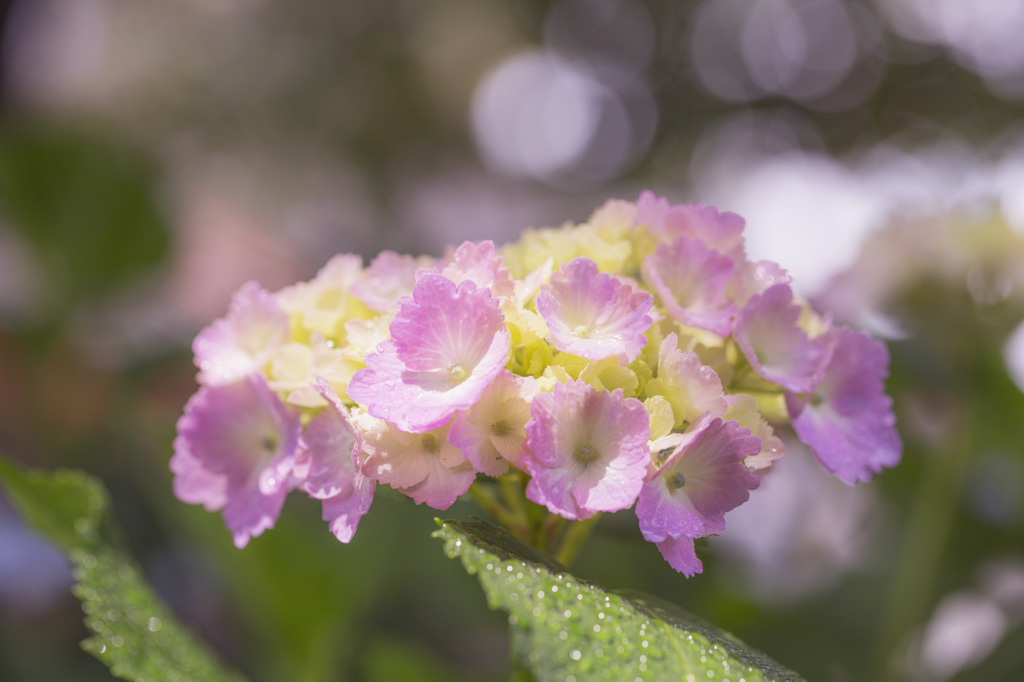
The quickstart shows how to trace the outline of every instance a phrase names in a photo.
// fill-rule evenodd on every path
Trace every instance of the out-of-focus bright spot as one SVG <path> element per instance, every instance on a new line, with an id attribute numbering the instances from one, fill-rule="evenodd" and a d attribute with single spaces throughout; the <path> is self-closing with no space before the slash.
<path id="1" fill-rule="evenodd" d="M 569 59 L 581 59 L 591 62 L 611 62 L 628 73 L 637 74 L 644 72 L 652 56 L 656 40 L 653 22 L 645 6 L 638 0 L 560 0 L 549 9 L 545 16 L 543 32 L 545 45 Z"/>
<path id="2" fill-rule="evenodd" d="M 803 444 L 787 440 L 787 454 L 764 475 L 761 487 L 752 493 L 749 502 L 727 514 L 727 527 L 721 536 L 711 537 L 711 543 L 732 558 L 732 567 L 739 570 L 743 582 L 755 598 L 767 604 L 796 600 L 833 585 L 847 572 L 864 566 L 870 562 L 876 538 L 874 520 L 878 511 L 870 486 L 849 487 L 829 476 Z"/>
<path id="3" fill-rule="evenodd" d="M 878 40 L 867 30 L 872 18 L 864 12 L 857 14 L 858 24 L 854 24 L 844 4 L 836 0 L 707 0 L 697 11 L 692 24 L 691 49 L 695 69 L 700 81 L 713 94 L 730 102 L 744 102 L 768 95 L 781 95 L 802 101 L 812 101 L 837 88 L 851 72 L 860 56 L 867 53 Z M 852 106 L 875 89 L 873 85 L 860 98 L 844 100 L 844 107 Z"/>
<path id="4" fill-rule="evenodd" d="M 484 162 L 494 170 L 510 177 L 529 178 L 564 187 L 587 187 L 613 178 L 647 148 L 653 136 L 657 115 L 651 92 L 643 83 L 609 63 L 595 65 L 592 70 L 547 51 L 533 51 L 512 56 L 481 81 L 473 97 L 472 114 L 474 134 Z"/>
<path id="5" fill-rule="evenodd" d="M 979 74 L 996 94 L 1007 97 L 1024 97 L 1024 40 L 1020 39 L 1024 31 L 1024 4 L 1005 0 L 878 0 L 894 31 L 919 43 L 944 45 L 962 66 Z"/>
<path id="6" fill-rule="evenodd" d="M 472 117 L 477 142 L 485 161 L 496 170 L 514 176 L 544 179 L 565 171 L 584 153 L 598 125 L 604 87 L 592 77 L 562 59 L 543 51 L 518 54 L 503 63 L 480 83 L 473 98 Z"/>
<path id="7" fill-rule="evenodd" d="M 1021 391 L 1024 391 L 1024 323 L 1021 323 L 1013 332 L 1005 343 L 1003 350 L 1003 354 L 1008 372 L 1011 378 Z"/>
<path id="8" fill-rule="evenodd" d="M 1024 155 L 1019 147 L 995 148 L 991 156 L 956 143 L 943 143 L 911 150 L 888 144 L 872 148 L 869 152 L 838 160 L 822 152 L 813 127 L 805 119 L 790 115 L 746 113 L 708 129 L 698 143 L 690 168 L 697 198 L 746 217 L 748 249 L 754 259 L 773 259 L 789 270 L 802 294 L 818 295 L 830 278 L 852 264 L 866 235 L 896 219 L 921 219 L 947 214 L 987 216 L 994 204 L 1011 207 L 1011 224 L 1024 225 L 1024 185 L 1014 179 L 1024 179 Z M 980 272 L 970 276 L 971 293 L 990 303 L 1008 295 L 1007 282 Z"/>
<path id="9" fill-rule="evenodd" d="M 978 580 L 983 591 L 1000 606 L 1014 624 L 1019 624 L 1024 617 L 1024 560 L 1017 558 L 1003 559 L 986 562 L 979 570 Z"/>
<path id="10" fill-rule="evenodd" d="M 941 601 L 922 633 L 916 662 L 911 662 L 912 675 L 916 679 L 929 682 L 941 682 L 954 676 L 957 672 L 981 662 L 991 653 L 1006 633 L 1009 624 L 1007 617 L 996 602 L 988 596 L 972 592 L 962 591 L 950 594 Z"/>

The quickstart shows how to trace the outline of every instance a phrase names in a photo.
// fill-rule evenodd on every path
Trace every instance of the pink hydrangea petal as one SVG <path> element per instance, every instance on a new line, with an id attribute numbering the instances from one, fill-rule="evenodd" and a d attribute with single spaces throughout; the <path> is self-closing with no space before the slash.
<path id="1" fill-rule="evenodd" d="M 649 191 L 644 191 L 638 199 L 634 224 L 648 226 L 655 235 L 666 241 L 670 241 L 681 235 L 692 237 L 698 239 L 714 250 L 742 261 L 744 248 L 743 231 L 745 222 L 742 217 L 732 213 L 720 212 L 715 207 L 706 207 L 700 203 L 671 205 L 664 197 L 659 197 Z"/>
<path id="2" fill-rule="evenodd" d="M 309 422 L 300 440 L 299 452 L 296 458 L 296 468 L 302 468 L 307 472 L 298 487 L 314 498 L 324 500 L 340 495 L 353 487 L 356 470 L 353 454 L 353 450 L 361 450 L 361 441 L 347 416 L 347 412 L 339 411 L 334 405 L 330 405 Z"/>
<path id="3" fill-rule="evenodd" d="M 363 273 L 361 278 L 352 284 L 350 292 L 372 310 L 383 313 L 393 310 L 398 300 L 402 297 L 411 293 L 416 281 L 416 273 L 420 265 L 413 256 L 401 255 L 392 251 L 382 251 Z"/>
<path id="4" fill-rule="evenodd" d="M 624 398 L 619 388 L 612 392 L 598 391 L 583 380 L 555 384 L 553 392 L 537 394 L 531 405 L 531 420 L 527 423 L 528 449 L 523 452 L 523 462 L 533 479 L 527 489 L 528 498 L 568 518 L 583 518 L 596 511 L 613 511 L 627 508 L 633 504 L 645 478 L 648 458 L 649 417 L 642 403 L 632 398 Z"/>
<path id="5" fill-rule="evenodd" d="M 671 537 L 700 537 L 706 534 L 704 520 L 695 509 L 674 497 L 669 489 L 665 478 L 658 474 L 645 483 L 639 493 L 636 510 L 642 535 L 648 542 L 660 542 Z"/>
<path id="6" fill-rule="evenodd" d="M 273 348 L 288 339 L 289 321 L 287 315 L 270 292 L 265 291 L 255 280 L 243 285 L 233 296 L 228 315 L 202 330 L 192 343 L 196 366 L 200 368 L 198 383 L 214 386 L 230 384 L 257 370 L 266 363 Z"/>
<path id="7" fill-rule="evenodd" d="M 666 457 L 664 451 L 655 453 L 664 464 L 645 483 L 637 504 L 637 514 L 642 534 L 649 541 L 660 542 L 668 538 L 699 537 L 720 533 L 724 528 L 724 513 L 749 500 L 749 491 L 758 488 L 759 480 L 744 464 L 744 458 L 757 454 L 761 447 L 760 440 L 733 421 L 725 421 L 706 414 L 678 439 L 676 446 Z"/>
<path id="8" fill-rule="evenodd" d="M 498 302 L 487 290 L 478 288 L 469 280 L 456 285 L 446 278 L 436 275 L 427 275 L 419 280 L 414 289 L 412 298 L 401 301 L 400 311 L 390 326 L 391 333 L 399 359 L 409 370 L 448 370 L 457 363 L 468 370 L 477 364 L 490 347 L 494 334 L 505 328 L 503 315 Z"/>
<path id="9" fill-rule="evenodd" d="M 178 433 L 174 443 L 175 453 L 170 466 L 176 475 L 175 490 L 183 501 L 203 504 L 208 510 L 223 508 L 224 518 L 237 546 L 242 547 L 253 537 L 273 526 L 285 497 L 299 439 L 300 425 L 298 412 L 285 406 L 268 386 L 262 375 L 253 374 L 234 384 L 201 388 L 189 401 L 177 425 Z"/>
<path id="10" fill-rule="evenodd" d="M 788 285 L 778 284 L 769 288 L 763 293 L 750 297 L 736 321 L 733 335 L 749 363 L 760 376 L 781 386 L 794 393 L 803 393 L 812 390 L 822 379 L 834 345 L 834 335 L 827 333 L 811 340 L 797 324 L 802 309 L 793 302 L 793 293 Z"/>
<path id="11" fill-rule="evenodd" d="M 416 284 L 412 298 L 402 302 L 400 311 L 391 325 L 393 340 L 382 343 L 376 352 L 365 356 L 366 368 L 356 373 L 346 389 L 350 398 L 365 405 L 371 415 L 391 422 L 403 431 L 421 433 L 442 426 L 456 411 L 469 408 L 477 402 L 491 380 L 502 370 L 508 359 L 510 336 L 496 301 L 486 289 L 480 290 L 470 281 L 457 285 L 438 275 L 426 275 Z"/>
<path id="12" fill-rule="evenodd" d="M 547 507 L 549 511 L 570 520 L 581 520 L 591 517 L 596 512 L 582 508 L 572 493 L 575 482 L 584 469 L 581 464 L 571 463 L 566 466 L 553 468 L 541 468 L 536 470 L 526 488 L 526 497 L 537 504 Z"/>
<path id="13" fill-rule="evenodd" d="M 684 536 L 679 538 L 668 538 L 657 543 L 657 547 L 667 562 L 677 571 L 689 577 L 702 573 L 702 563 L 696 555 L 693 538 Z"/>
<path id="14" fill-rule="evenodd" d="M 717 374 L 712 368 L 702 364 L 699 356 L 691 351 L 683 352 L 678 349 L 678 338 L 674 332 L 666 336 L 659 349 L 658 373 L 656 381 L 663 382 L 679 390 L 677 394 L 666 396 L 672 406 L 676 419 L 693 422 L 704 413 L 709 413 L 714 417 L 724 416 L 728 406 L 724 394 L 721 381 Z"/>
<path id="15" fill-rule="evenodd" d="M 449 432 L 449 440 L 460 449 L 477 470 L 491 476 L 499 476 L 507 472 L 510 463 L 520 469 L 524 468 L 520 459 L 526 438 L 525 424 L 530 420 L 529 402 L 538 391 L 537 382 L 531 377 L 518 377 L 503 369 L 489 385 L 479 401 L 469 409 L 456 414 Z M 502 433 L 495 433 L 495 426 L 500 423 Z"/>
<path id="16" fill-rule="evenodd" d="M 551 276 L 550 282 L 542 287 L 536 298 L 536 309 L 544 319 L 551 333 L 549 340 L 557 349 L 594 360 L 599 360 L 616 355 L 623 356 L 627 362 L 633 361 L 647 342 L 644 332 L 654 323 L 649 313 L 653 302 L 651 295 L 635 289 L 609 274 L 599 272 L 597 264 L 592 259 L 580 257 L 573 260 Z"/>
<path id="17" fill-rule="evenodd" d="M 776 284 L 791 284 L 791 276 L 778 264 L 768 260 L 763 260 L 756 262 L 747 261 L 735 272 L 728 289 L 731 297 L 742 306 L 752 296 L 762 293 Z"/>
<path id="18" fill-rule="evenodd" d="M 654 254 L 647 256 L 642 267 L 643 280 L 658 293 L 670 315 L 684 324 L 709 330 L 723 337 L 729 335 L 737 307 L 726 298 L 726 286 L 733 274 L 735 265 L 732 259 L 708 248 L 704 243 L 694 238 L 679 236 L 670 244 L 659 244 Z"/>
<path id="19" fill-rule="evenodd" d="M 440 270 L 440 274 L 457 284 L 467 280 L 473 282 L 478 289 L 489 289 L 492 295 L 497 297 L 512 296 L 514 292 L 514 285 L 510 273 L 501 256 L 497 255 L 493 241 L 487 240 L 477 243 L 466 241 L 455 250 L 447 264 Z"/>
<path id="20" fill-rule="evenodd" d="M 400 489 L 403 493 L 410 496 L 418 504 L 424 504 L 435 509 L 444 510 L 451 506 L 459 496 L 467 492 L 475 478 L 476 472 L 471 463 L 466 462 L 454 467 L 445 467 L 438 458 L 428 460 L 429 472 L 424 481 L 410 488 Z"/>
<path id="21" fill-rule="evenodd" d="M 846 329 L 836 329 L 837 344 L 824 378 L 810 397 L 787 394 L 786 401 L 793 426 L 801 440 L 809 444 L 825 468 L 849 485 L 869 480 L 884 467 L 895 466 L 901 459 L 902 443 L 895 424 L 891 398 L 885 394 L 884 383 L 888 373 L 889 356 L 885 345 L 865 334 Z"/>

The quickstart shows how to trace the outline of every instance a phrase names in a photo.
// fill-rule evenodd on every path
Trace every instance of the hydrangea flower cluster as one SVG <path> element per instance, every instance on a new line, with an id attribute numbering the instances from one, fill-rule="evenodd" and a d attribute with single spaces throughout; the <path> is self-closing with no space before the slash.
<path id="1" fill-rule="evenodd" d="M 741 217 L 698 204 L 676 205 L 645 191 L 637 202 L 609 201 L 584 224 L 526 231 L 519 241 L 499 249 L 490 241 L 462 243 L 439 260 L 382 252 L 366 269 L 358 255 L 336 255 L 313 279 L 270 294 L 252 281 L 236 292 L 227 316 L 200 332 L 193 346 L 201 387 L 184 409 L 171 461 L 175 491 L 181 500 L 221 511 L 238 547 L 273 526 L 288 491 L 298 489 L 323 502 L 323 516 L 338 539 L 348 543 L 372 500 L 376 483 L 387 484 L 422 504 L 444 510 L 471 487 L 478 475 L 519 478 L 529 500 L 568 521 L 635 507 L 641 530 L 676 570 L 691 575 L 702 571 L 693 540 L 723 531 L 725 513 L 747 501 L 762 471 L 785 452 L 775 429 L 788 421 L 828 470 L 851 486 L 898 462 L 902 451 L 889 397 L 883 392 L 889 361 L 885 345 L 860 332 L 834 326 L 793 293 L 788 275 L 776 263 L 746 259 Z"/>

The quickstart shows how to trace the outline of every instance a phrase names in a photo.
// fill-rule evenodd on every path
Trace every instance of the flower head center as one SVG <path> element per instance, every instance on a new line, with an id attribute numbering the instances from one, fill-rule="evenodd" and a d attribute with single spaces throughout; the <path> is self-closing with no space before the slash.
<path id="1" fill-rule="evenodd" d="M 574 458 L 578 461 L 584 464 L 588 464 L 598 459 L 600 454 L 594 446 L 588 443 L 577 445 L 573 454 Z"/>
<path id="2" fill-rule="evenodd" d="M 511 432 L 512 428 L 507 419 L 502 419 L 493 423 L 491 428 L 494 436 L 503 437 L 507 435 Z"/>
<path id="3" fill-rule="evenodd" d="M 670 490 L 674 491 L 682 488 L 685 486 L 686 480 L 684 474 L 680 473 L 675 473 L 667 477 L 667 484 Z"/>
<path id="4" fill-rule="evenodd" d="M 278 439 L 273 436 L 263 436 L 260 440 L 260 446 L 266 453 L 271 454 L 276 453 L 278 446 Z"/>
<path id="5" fill-rule="evenodd" d="M 422 435 L 420 441 L 423 452 L 431 454 L 437 454 L 440 450 L 440 446 L 436 435 L 430 433 Z"/>
<path id="6" fill-rule="evenodd" d="M 579 325 L 575 327 L 572 333 L 575 337 L 585 338 L 589 336 L 590 330 L 587 326 L 583 325 Z"/>
<path id="7" fill-rule="evenodd" d="M 462 382 L 469 376 L 469 372 L 460 364 L 455 364 L 449 368 L 449 373 L 452 380 L 456 382 Z"/>

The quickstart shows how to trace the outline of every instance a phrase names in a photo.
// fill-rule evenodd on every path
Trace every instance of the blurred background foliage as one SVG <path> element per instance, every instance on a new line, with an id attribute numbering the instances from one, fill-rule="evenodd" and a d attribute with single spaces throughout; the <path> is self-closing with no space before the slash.
<path id="1" fill-rule="evenodd" d="M 630 511 L 604 518 L 575 566 L 580 574 L 610 587 L 649 591 L 705 617 L 814 680 L 1013 681 L 1024 676 L 1024 336 L 1024 314 L 1024 5 L 972 0 L 522 0 L 8 0 L 2 3 L 0 94 L 0 450 L 28 465 L 81 467 L 102 477 L 147 577 L 184 621 L 251 680 L 499 680 L 509 674 L 504 616 L 487 610 L 482 590 L 430 539 L 434 514 L 383 488 L 351 546 L 333 540 L 312 501 L 291 497 L 276 530 L 235 551 L 218 517 L 174 500 L 167 468 L 176 417 L 195 386 L 188 343 L 197 330 L 225 311 L 231 291 L 253 277 L 271 290 L 309 276 L 335 252 L 431 252 L 464 239 L 512 240 L 521 229 L 582 219 L 608 196 L 632 198 L 646 186 L 677 200 L 702 200 L 746 216 L 751 255 L 778 260 L 819 307 L 889 339 L 893 360 L 891 387 L 907 448 L 903 465 L 854 490 L 821 475 L 797 444 L 748 503 L 729 516 L 726 533 L 704 544 L 705 574 L 685 581 L 640 536 Z M 77 647 L 85 634 L 65 563 L 0 504 L 0 678 L 16 680 L 109 680 L 106 670 Z M 463 519 L 482 512 L 462 500 L 445 515 Z"/>

